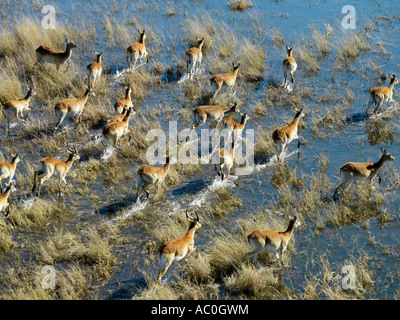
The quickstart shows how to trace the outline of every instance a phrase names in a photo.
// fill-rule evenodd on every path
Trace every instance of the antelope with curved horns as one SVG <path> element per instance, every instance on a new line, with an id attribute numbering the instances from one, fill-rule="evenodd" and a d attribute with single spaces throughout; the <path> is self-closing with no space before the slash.
<path id="1" fill-rule="evenodd" d="M 129 109 L 127 108 L 133 107 L 133 104 L 131 98 L 132 89 L 130 85 L 126 87 L 126 91 L 125 98 L 118 101 L 114 104 L 114 108 L 117 113 L 120 114 L 123 112 L 124 108 Z"/>
<path id="2" fill-rule="evenodd" d="M 17 121 L 26 122 L 26 121 L 20 118 L 23 117 L 23 112 L 26 111 L 28 112 L 28 117 L 31 110 L 29 107 L 30 101 L 33 96 L 36 95 L 36 91 L 34 89 L 30 88 L 29 89 L 27 95 L 22 99 L 14 101 L 10 101 L 6 102 L 3 106 L 3 113 L 4 115 L 4 112 L 7 117 L 8 124 L 8 128 L 10 128 L 10 121 L 12 117 L 16 117 Z"/>
<path id="3" fill-rule="evenodd" d="M 240 68 L 240 64 L 239 62 L 236 66 L 234 62 L 233 65 L 233 73 L 231 74 L 217 74 L 210 78 L 210 82 L 213 88 L 216 89 L 212 97 L 213 99 L 215 96 L 220 90 L 223 86 L 227 86 L 228 88 L 227 90 L 231 91 L 233 87 L 235 84 L 238 72 L 239 66 Z"/>
<path id="4" fill-rule="evenodd" d="M 222 121 L 225 116 L 231 113 L 241 113 L 236 101 L 232 106 L 228 107 L 214 106 L 207 105 L 198 107 L 193 110 L 194 119 L 193 120 L 193 124 L 191 128 L 192 130 L 201 125 L 205 123 L 207 119 L 211 119 L 217 121 L 217 125 Z"/>
<path id="5" fill-rule="evenodd" d="M 105 140 L 106 144 L 106 148 L 108 148 L 110 144 L 111 143 L 115 148 L 120 149 L 120 142 L 118 145 L 118 143 L 122 137 L 126 135 L 129 131 L 129 120 L 131 116 L 131 115 L 135 113 L 134 107 L 130 107 L 132 108 L 129 108 L 122 121 L 118 122 L 114 122 L 106 124 L 103 129 L 102 134 Z"/>
<path id="6" fill-rule="evenodd" d="M 395 161 L 395 157 L 388 153 L 387 150 L 381 147 L 382 155 L 378 161 L 374 163 L 365 163 L 349 162 L 344 165 L 340 168 L 339 173 L 342 174 L 343 172 L 342 182 L 335 190 L 334 197 L 346 187 L 353 179 L 364 180 L 368 180 L 371 185 L 374 175 L 378 175 L 379 183 L 381 182 L 381 178 L 378 173 L 378 171 L 383 165 L 387 161 Z"/>
<path id="7" fill-rule="evenodd" d="M 69 67 L 69 60 L 72 54 L 72 49 L 77 48 L 76 44 L 66 39 L 66 47 L 65 51 L 61 51 L 55 50 L 46 46 L 41 46 L 36 49 L 36 56 L 37 60 L 34 66 L 36 66 L 40 63 L 46 62 L 51 64 L 55 64 L 59 71 L 60 66 L 68 62 L 67 70 Z"/>
<path id="8" fill-rule="evenodd" d="M 12 158 L 12 159 L 11 163 L 1 162 L 0 163 L 0 192 L 3 192 L 2 181 L 3 179 L 7 179 L 8 182 L 7 182 L 6 186 L 10 185 L 15 174 L 16 167 L 18 162 L 20 162 L 20 156 L 17 154 L 11 154 Z"/>
<path id="9" fill-rule="evenodd" d="M 132 45 L 127 48 L 127 55 L 126 59 L 128 64 L 128 69 L 133 70 L 138 60 L 142 60 L 143 57 L 147 57 L 148 53 L 145 44 L 146 34 L 144 29 L 141 33 L 139 29 L 140 36 L 139 43 L 135 44 Z M 132 65 L 130 65 L 129 60 L 129 58 L 131 62 L 133 61 Z M 148 64 L 148 60 L 147 58 L 147 62 Z"/>
<path id="10" fill-rule="evenodd" d="M 197 66 L 197 73 L 200 69 L 202 60 L 202 48 L 205 40 L 204 37 L 202 38 L 197 38 L 198 43 L 198 47 L 191 47 L 191 48 L 187 50 L 186 54 L 187 62 L 187 71 L 190 75 L 190 79 L 192 76 L 195 70 L 196 64 Z M 189 67 L 190 63 L 191 65 L 190 71 L 189 72 Z"/>
<path id="11" fill-rule="evenodd" d="M 230 118 L 224 121 L 224 128 L 226 128 L 228 129 L 228 133 L 227 140 L 228 141 L 234 131 L 238 132 L 237 133 L 236 137 L 240 137 L 241 136 L 244 129 L 246 123 L 249 119 L 250 118 L 248 114 L 246 113 L 242 114 L 241 113 L 242 118 L 240 123 L 236 122 L 235 120 L 231 119 Z"/>
<path id="12" fill-rule="evenodd" d="M 229 175 L 230 170 L 232 167 L 234 163 L 235 151 L 236 148 L 235 139 L 232 139 L 231 149 L 231 153 L 225 149 L 219 149 L 215 151 L 219 153 L 219 165 L 215 164 L 215 170 L 222 180 L 225 180 Z"/>
<path id="13" fill-rule="evenodd" d="M 5 192 L 0 195 L 0 212 L 7 211 L 5 214 L 5 217 L 8 218 L 9 214 L 9 207 L 8 198 L 13 187 L 13 182 L 10 182 L 5 191 Z"/>
<path id="14" fill-rule="evenodd" d="M 292 236 L 294 230 L 297 225 L 297 217 L 295 216 L 293 217 L 289 216 L 290 221 L 287 230 L 284 232 L 280 232 L 264 229 L 257 229 L 250 233 L 247 237 L 248 243 L 252 246 L 252 251 L 246 254 L 246 261 L 253 255 L 255 265 L 257 261 L 257 254 L 263 251 L 272 252 L 275 256 L 276 260 L 280 260 L 282 268 L 284 265 L 283 260 L 283 256 L 289 242 Z"/>
<path id="15" fill-rule="evenodd" d="M 55 105 L 55 113 L 57 117 L 57 122 L 53 132 L 55 132 L 61 124 L 65 117 L 75 117 L 75 122 L 76 126 L 81 122 L 81 118 L 83 110 L 85 106 L 89 96 L 95 96 L 93 89 L 89 87 L 86 87 L 86 90 L 82 98 L 70 99 L 66 99 L 59 102 Z"/>
<path id="16" fill-rule="evenodd" d="M 40 169 L 34 172 L 34 184 L 32 189 L 32 193 L 34 193 L 36 188 L 36 181 L 39 177 L 39 182 L 38 191 L 36 197 L 39 198 L 40 194 L 41 187 L 44 182 L 54 175 L 59 177 L 59 195 L 61 195 L 61 183 L 63 182 L 67 185 L 65 178 L 67 174 L 71 168 L 74 162 L 80 159 L 80 156 L 77 152 L 76 148 L 74 146 L 74 150 L 70 149 L 67 144 L 66 147 L 69 154 L 68 158 L 65 162 L 49 157 L 43 158 L 40 162 Z"/>
<path id="17" fill-rule="evenodd" d="M 98 77 L 101 77 L 102 71 L 102 58 L 103 52 L 95 52 L 95 53 L 97 57 L 97 62 L 91 62 L 91 63 L 87 65 L 88 80 L 88 84 L 89 88 L 92 88 L 93 87 L 95 82 Z"/>
<path id="18" fill-rule="evenodd" d="M 294 46 L 290 47 L 286 46 L 288 56 L 283 60 L 282 64 L 284 76 L 284 87 L 287 88 L 288 83 L 288 79 L 287 79 L 290 74 L 291 78 L 291 82 L 293 85 L 294 81 L 294 75 L 293 75 L 297 68 L 297 64 L 295 59 L 294 59 L 292 55 L 292 51 Z"/>
<path id="19" fill-rule="evenodd" d="M 376 87 L 374 88 L 369 91 L 370 95 L 370 99 L 368 107 L 366 111 L 367 114 L 369 108 L 373 103 L 375 107 L 375 108 L 373 112 L 375 114 L 382 105 L 384 102 L 395 101 L 391 98 L 393 97 L 393 91 L 394 85 L 399 83 L 399 80 L 394 73 L 390 73 L 389 76 L 391 80 L 389 86 L 387 87 Z"/>
<path id="20" fill-rule="evenodd" d="M 281 153 L 285 150 L 286 145 L 294 139 L 298 139 L 298 146 L 299 148 L 301 143 L 298 134 L 298 125 L 301 118 L 305 115 L 302 108 L 299 110 L 295 108 L 296 114 L 292 122 L 275 130 L 272 135 L 273 140 L 276 144 L 277 156 L 278 161 L 280 161 L 280 157 Z"/>
<path id="21" fill-rule="evenodd" d="M 194 251 L 198 252 L 198 248 L 194 246 L 194 237 L 196 230 L 200 228 L 201 224 L 197 213 L 195 218 L 188 215 L 188 210 L 186 210 L 186 217 L 190 223 L 188 231 L 184 235 L 173 240 L 167 241 L 161 246 L 159 250 L 160 264 L 160 268 L 158 276 L 157 282 L 161 282 L 161 278 L 166 272 L 169 267 L 174 261 L 178 261 L 182 260 L 185 256 L 189 255 Z"/>
<path id="22" fill-rule="evenodd" d="M 146 188 L 149 185 L 156 184 L 154 192 L 154 196 L 157 192 L 158 188 L 162 185 L 167 174 L 169 170 L 170 162 L 169 156 L 166 157 L 166 162 L 164 166 L 160 168 L 152 166 L 142 166 L 138 171 L 138 179 L 137 181 L 138 185 L 138 189 L 136 203 L 139 201 L 140 193 L 142 188 L 146 193 L 148 199 L 150 194 Z"/>

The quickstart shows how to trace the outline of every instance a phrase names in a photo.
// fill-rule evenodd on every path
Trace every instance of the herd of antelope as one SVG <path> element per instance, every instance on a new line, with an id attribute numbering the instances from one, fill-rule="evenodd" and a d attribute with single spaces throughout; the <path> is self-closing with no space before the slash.
<path id="1" fill-rule="evenodd" d="M 248 114 L 240 112 L 239 106 L 235 103 L 230 106 L 202 105 L 194 109 L 192 131 L 209 120 L 213 120 L 219 125 L 223 120 L 223 125 L 228 131 L 227 143 L 232 138 L 229 150 L 222 148 L 216 150 L 221 162 L 215 165 L 215 170 L 222 180 L 227 179 L 233 166 L 237 141 L 231 134 L 236 133 L 235 137 L 240 137 L 246 123 L 251 118 Z M 90 96 L 95 96 L 94 87 L 102 72 L 102 52 L 95 52 L 97 60 L 87 65 L 87 74 L 88 84 L 82 98 L 66 99 L 56 103 L 54 109 L 57 119 L 54 129 L 55 133 L 66 117 L 75 118 L 76 127 L 80 122 L 85 106 Z M 256 229 L 246 237 L 252 249 L 245 258 L 253 256 L 256 263 L 257 254 L 265 250 L 273 253 L 283 266 L 283 256 L 298 221 L 296 217 L 289 217 L 289 224 L 286 231 L 279 232 L 271 230 Z M 159 250 L 160 266 L 158 280 L 159 282 L 173 261 L 182 259 L 194 251 L 198 251 L 194 244 L 195 231 L 202 226 L 198 215 L 190 216 L 186 210 L 186 217 L 190 223 L 188 231 L 180 237 L 164 243 Z M 117 149 L 121 147 L 121 139 L 129 134 L 129 119 L 137 113 L 131 98 L 132 89 L 129 85 L 124 98 L 115 103 L 114 108 L 116 115 L 107 120 L 102 132 L 107 148 L 111 145 Z M 32 194 L 37 188 L 36 199 L 40 196 L 42 184 L 54 175 L 59 178 L 59 195 L 62 190 L 62 183 L 67 184 L 66 177 L 74 162 L 79 160 L 80 156 L 75 147 L 71 148 L 66 144 L 68 155 L 67 161 L 61 161 L 47 156 L 41 160 L 39 169 L 34 172 Z M 344 181 L 335 189 L 334 197 L 339 196 L 353 179 L 365 179 L 371 182 L 376 174 L 381 181 L 378 171 L 386 161 L 394 161 L 395 157 L 382 148 L 382 157 L 375 163 L 348 162 L 339 169 Z M 301 144 L 298 134 L 299 121 L 306 115 L 302 108 L 297 110 L 291 122 L 277 128 L 271 135 L 276 147 L 276 157 L 279 163 L 288 144 L 294 139 L 298 140 L 298 149 Z M 145 191 L 147 198 L 150 194 L 147 188 L 155 184 L 154 194 L 161 187 L 169 171 L 170 160 L 167 156 L 165 164 L 162 168 L 146 165 L 137 170 L 138 182 L 136 203 L 139 201 L 141 190 Z M 20 161 L 19 154 L 12 154 L 11 162 L 0 162 L 0 210 L 8 219 L 9 213 L 9 195 L 15 189 L 13 181 L 17 165 Z M 42 45 L 36 49 L 36 61 L 34 69 L 44 62 L 55 65 L 57 70 L 62 66 L 68 63 L 76 44 L 67 40 L 65 51 L 59 51 Z M 10 130 L 10 121 L 14 118 L 19 122 L 26 122 L 30 112 L 29 105 L 36 92 L 30 87 L 25 97 L 19 100 L 5 102 L 3 112 Z M 375 115 L 384 102 L 392 101 L 394 84 L 400 83 L 395 74 L 390 74 L 390 83 L 388 87 L 377 87 L 370 90 L 370 102 L 366 111 L 373 103 Z M 217 74 L 211 77 L 210 82 L 213 89 L 213 99 L 224 86 L 228 92 L 233 91 L 241 63 L 232 63 L 232 73 Z M 126 51 L 126 59 L 129 71 L 134 72 L 137 62 L 145 58 L 148 62 L 148 52 L 145 44 L 146 32 L 139 30 L 139 43 L 129 46 Z M 186 51 L 187 72 L 190 80 L 200 69 L 203 57 L 202 50 L 205 39 L 197 37 L 198 45 Z M 297 63 L 292 53 L 294 48 L 286 46 L 287 56 L 282 63 L 284 79 L 283 86 L 288 91 L 294 82 L 294 74 L 297 69 Z M 242 117 L 240 122 L 230 119 L 228 115 L 239 113 Z"/>

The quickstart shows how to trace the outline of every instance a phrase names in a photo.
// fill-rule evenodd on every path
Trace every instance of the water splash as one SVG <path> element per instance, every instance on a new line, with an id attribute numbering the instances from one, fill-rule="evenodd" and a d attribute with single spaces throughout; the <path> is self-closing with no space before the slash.
<path id="1" fill-rule="evenodd" d="M 104 151 L 103 155 L 101 156 L 101 160 L 108 160 L 115 152 L 115 148 L 114 148 L 110 146 L 111 147 L 106 148 Z"/>
<path id="2" fill-rule="evenodd" d="M 200 207 L 206 202 L 209 197 L 209 194 L 213 191 L 222 188 L 228 187 L 235 188 L 235 183 L 233 182 L 239 178 L 237 176 L 229 175 L 228 179 L 223 180 L 218 176 L 216 176 L 211 184 L 206 190 L 202 191 L 195 195 L 195 199 L 190 202 L 189 206 L 196 206 Z"/>

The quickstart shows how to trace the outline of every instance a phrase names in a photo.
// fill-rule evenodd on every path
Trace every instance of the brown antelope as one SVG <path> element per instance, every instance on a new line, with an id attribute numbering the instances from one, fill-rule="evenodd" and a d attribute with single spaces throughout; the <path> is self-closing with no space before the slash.
<path id="1" fill-rule="evenodd" d="M 297 68 L 297 64 L 295 59 L 293 58 L 292 54 L 293 46 L 291 47 L 286 46 L 288 56 L 283 60 L 282 64 L 284 76 L 284 87 L 287 88 L 288 83 L 288 79 L 287 79 L 290 74 L 291 78 L 291 82 L 293 85 L 294 81 L 294 75 L 293 75 Z"/>
<path id="2" fill-rule="evenodd" d="M 235 120 L 231 119 L 230 118 L 224 121 L 224 128 L 228 129 L 228 134 L 227 141 L 228 141 L 234 130 L 237 134 L 236 133 L 236 138 L 237 138 L 241 136 L 244 129 L 246 123 L 249 119 L 250 118 L 248 114 L 247 113 L 243 113 L 245 114 L 242 114 L 242 118 L 240 123 L 236 122 Z"/>
<path id="3" fill-rule="evenodd" d="M 395 74 L 390 73 L 389 76 L 391 80 L 389 86 L 387 87 L 376 87 L 372 89 L 369 91 L 370 95 L 370 99 L 368 107 L 366 111 L 367 114 L 369 108 L 373 103 L 375 107 L 375 108 L 373 112 L 375 114 L 385 101 L 386 102 L 390 102 L 394 101 L 392 98 L 394 85 L 399 83 L 399 79 L 398 78 L 397 79 Z"/>
<path id="4" fill-rule="evenodd" d="M 255 265 L 257 261 L 257 254 L 263 251 L 272 252 L 275 256 L 276 260 L 280 260 L 282 266 L 284 265 L 283 260 L 283 255 L 292 236 L 294 229 L 296 226 L 297 217 L 295 216 L 293 217 L 289 216 L 290 221 L 287 230 L 284 232 L 279 232 L 270 230 L 262 229 L 257 229 L 250 233 L 247 237 L 248 243 L 252 246 L 252 251 L 246 254 L 246 260 L 252 256 L 253 256 Z"/>
<path id="5" fill-rule="evenodd" d="M 106 143 L 106 148 L 108 148 L 110 144 L 111 143 L 115 148 L 120 149 L 121 144 L 120 143 L 120 139 L 124 136 L 129 132 L 129 120 L 134 111 L 133 107 L 129 108 L 122 121 L 109 123 L 104 126 L 102 133 Z"/>
<path id="6" fill-rule="evenodd" d="M 160 268 L 157 281 L 160 282 L 162 277 L 166 272 L 169 267 L 174 261 L 178 261 L 182 260 L 185 256 L 189 255 L 194 251 L 198 252 L 198 248 L 194 246 L 194 237 L 196 230 L 202 227 L 196 212 L 196 218 L 192 217 L 190 218 L 186 209 L 186 217 L 190 223 L 188 231 L 184 235 L 173 240 L 167 241 L 161 246 L 159 250 L 160 264 Z"/>
<path id="7" fill-rule="evenodd" d="M 59 51 L 42 45 L 36 49 L 36 54 L 37 60 L 34 66 L 36 66 L 40 63 L 46 62 L 51 64 L 55 64 L 59 71 L 60 66 L 68 62 L 67 70 L 69 66 L 69 60 L 72 53 L 72 49 L 77 48 L 77 46 L 75 43 L 71 42 L 66 39 L 66 47 L 65 51 Z"/>
<path id="8" fill-rule="evenodd" d="M 26 121 L 20 118 L 23 117 L 23 112 L 26 111 L 28 112 L 28 116 L 31 110 L 29 106 L 30 101 L 33 96 L 36 95 L 36 91 L 34 89 L 30 88 L 29 89 L 27 95 L 22 99 L 14 101 L 10 101 L 6 102 L 3 106 L 3 115 L 5 112 L 5 116 L 7 116 L 8 126 L 9 129 L 10 127 L 10 121 L 14 116 L 17 120 L 18 121 L 24 122 Z"/>
<path id="9" fill-rule="evenodd" d="M 0 192 L 3 192 L 2 181 L 3 179 L 7 179 L 7 181 L 6 186 L 7 186 L 11 183 L 13 178 L 15 174 L 16 167 L 18 162 L 20 162 L 20 158 L 18 154 L 11 154 L 12 158 L 12 159 L 11 163 L 1 162 L 0 163 Z"/>
<path id="10" fill-rule="evenodd" d="M 5 192 L 0 195 L 0 212 L 6 212 L 5 215 L 6 218 L 8 218 L 9 214 L 9 207 L 8 198 L 13 187 L 13 183 L 11 182 L 10 182 L 5 191 Z"/>
<path id="11" fill-rule="evenodd" d="M 197 66 L 197 73 L 200 69 L 202 60 L 202 49 L 204 42 L 204 37 L 201 39 L 197 38 L 198 43 L 198 47 L 193 47 L 188 50 L 187 50 L 186 54 L 187 62 L 187 71 L 190 75 L 190 79 L 192 76 L 195 70 L 196 64 Z M 191 65 L 190 71 L 189 72 L 189 67 L 190 63 Z"/>
<path id="12" fill-rule="evenodd" d="M 147 57 L 148 53 L 146 49 L 145 42 L 146 34 L 144 29 L 141 33 L 139 29 L 140 36 L 139 43 L 135 44 L 132 45 L 127 48 L 127 55 L 126 59 L 128 64 L 128 68 L 132 71 L 135 66 L 137 61 L 142 59 L 143 57 Z M 129 60 L 132 62 L 133 61 L 132 65 L 130 65 Z"/>
<path id="13" fill-rule="evenodd" d="M 234 163 L 235 150 L 236 146 L 235 143 L 235 139 L 232 139 L 232 147 L 231 152 L 228 151 L 224 149 L 219 149 L 215 151 L 219 153 L 219 165 L 215 164 L 215 169 L 218 175 L 219 176 L 220 176 L 222 180 L 225 180 L 229 175 L 230 170 L 232 167 Z"/>
<path id="14" fill-rule="evenodd" d="M 134 106 L 133 105 L 131 98 L 132 89 L 131 86 L 127 86 L 129 87 L 126 87 L 126 91 L 125 98 L 118 101 L 114 104 L 114 108 L 117 113 L 120 114 L 122 113 L 125 108 L 129 108 Z"/>
<path id="15" fill-rule="evenodd" d="M 115 122 L 119 122 L 123 121 L 128 111 L 128 108 L 123 108 L 123 111 L 121 113 L 110 118 L 105 122 L 109 123 Z M 136 111 L 134 107 L 132 107 L 132 112 L 131 116 L 136 114 Z"/>
<path id="16" fill-rule="evenodd" d="M 240 112 L 240 111 L 236 101 L 232 106 L 228 107 L 214 106 L 207 105 L 198 107 L 194 109 L 193 114 L 194 115 L 193 124 L 191 128 L 192 130 L 201 125 L 205 123 L 207 119 L 216 120 L 217 124 L 221 122 L 226 115 L 233 113 Z"/>
<path id="17" fill-rule="evenodd" d="M 101 77 L 102 71 L 102 58 L 103 52 L 100 53 L 96 52 L 95 53 L 97 56 L 97 62 L 93 62 L 89 64 L 88 64 L 87 68 L 88 78 L 88 84 L 89 88 L 93 88 L 93 86 L 95 82 L 98 77 Z"/>
<path id="18" fill-rule="evenodd" d="M 212 97 L 213 99 L 215 96 L 220 90 L 223 86 L 227 86 L 228 88 L 227 90 L 231 91 L 233 87 L 235 84 L 238 72 L 239 66 L 240 68 L 240 63 L 236 65 L 233 62 L 233 73 L 231 74 L 217 74 L 210 78 L 211 86 L 212 84 L 213 89 L 216 89 Z"/>
<path id="19" fill-rule="evenodd" d="M 149 184 L 150 185 L 156 184 L 154 192 L 154 196 L 157 192 L 158 188 L 162 185 L 167 174 L 169 170 L 170 160 L 168 156 L 167 156 L 165 165 L 160 168 L 152 166 L 142 166 L 138 171 L 138 189 L 136 202 L 140 201 L 139 200 L 141 188 L 145 191 L 148 199 L 150 194 L 146 188 Z"/>
<path id="20" fill-rule="evenodd" d="M 65 178 L 67 174 L 71 168 L 74 162 L 80 159 L 80 156 L 77 152 L 75 146 L 73 151 L 69 148 L 67 144 L 67 150 L 69 154 L 68 158 L 65 162 L 49 157 L 43 158 L 40 162 L 40 169 L 34 172 L 34 184 L 32 189 L 32 193 L 34 193 L 36 188 L 36 181 L 39 177 L 39 182 L 38 191 L 36 196 L 39 197 L 42 184 L 47 180 L 54 175 L 59 178 L 59 195 L 61 195 L 61 183 L 63 182 L 67 185 Z"/>
<path id="21" fill-rule="evenodd" d="M 275 130 L 272 135 L 273 140 L 276 144 L 277 156 L 278 161 L 280 161 L 280 157 L 286 146 L 289 143 L 294 139 L 298 139 L 298 146 L 299 148 L 301 143 L 298 134 L 298 125 L 301 118 L 305 115 L 302 108 L 299 110 L 295 109 L 296 114 L 292 122 Z"/>
<path id="22" fill-rule="evenodd" d="M 343 172 L 342 182 L 335 190 L 334 196 L 337 196 L 338 192 L 343 190 L 353 179 L 362 180 L 367 180 L 371 185 L 373 177 L 378 174 L 379 182 L 381 182 L 381 178 L 378 173 L 378 171 L 383 165 L 387 161 L 395 161 L 395 157 L 388 153 L 386 149 L 381 148 L 382 154 L 381 158 L 375 163 L 365 163 L 349 162 L 344 165 L 340 168 L 339 173 L 342 174 Z"/>
<path id="23" fill-rule="evenodd" d="M 76 126 L 81 122 L 81 118 L 83 110 L 85 106 L 89 96 L 95 96 L 93 89 L 86 87 L 86 90 L 82 98 L 70 99 L 66 99 L 59 102 L 55 105 L 55 113 L 57 117 L 57 122 L 53 132 L 55 132 L 66 117 L 75 117 L 75 122 Z"/>

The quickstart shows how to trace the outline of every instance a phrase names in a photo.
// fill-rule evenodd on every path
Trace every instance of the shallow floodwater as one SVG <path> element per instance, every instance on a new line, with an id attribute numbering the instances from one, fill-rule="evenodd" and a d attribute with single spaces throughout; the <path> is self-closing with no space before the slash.
<path id="1" fill-rule="evenodd" d="M 251 117 L 255 100 L 261 100 L 271 82 L 281 82 L 281 61 L 285 54 L 284 49 L 271 46 L 270 31 L 275 28 L 281 31 L 286 44 L 296 44 L 314 28 L 322 31 L 327 24 L 339 29 L 344 15 L 341 10 L 349 1 L 274 1 L 252 0 L 254 7 L 242 13 L 230 10 L 225 1 L 177 1 L 173 2 L 157 1 L 94 1 L 70 0 L 49 2 L 56 7 L 57 21 L 63 24 L 92 22 L 96 24 L 97 35 L 90 49 L 76 51 L 88 57 L 85 61 L 93 61 L 92 48 L 107 47 L 102 25 L 106 16 L 128 21 L 134 16 L 149 29 L 155 29 L 162 43 L 157 43 L 160 54 L 150 58 L 165 64 L 174 64 L 187 48 L 182 32 L 185 20 L 206 12 L 214 22 L 224 23 L 241 38 L 253 39 L 255 30 L 248 27 L 247 21 L 257 15 L 264 30 L 258 35 L 266 45 L 266 73 L 262 81 L 250 87 L 245 97 L 237 96 L 243 103 L 242 111 L 251 115 L 245 128 L 276 127 L 293 117 L 293 108 L 282 108 L 281 112 L 276 111 L 277 118 L 255 120 Z M 300 105 L 305 109 L 305 126 L 299 134 L 307 143 L 297 150 L 297 141 L 291 142 L 286 153 L 285 161 L 290 169 L 298 165 L 296 171 L 297 177 L 314 174 L 317 170 L 322 156 L 330 162 L 326 173 L 335 184 L 340 182 L 339 168 L 348 161 L 365 162 L 378 160 L 381 154 L 380 147 L 385 147 L 395 158 L 400 159 L 399 145 L 398 116 L 391 119 L 393 139 L 377 143 L 369 138 L 371 118 L 365 119 L 363 115 L 369 98 L 368 89 L 372 84 L 368 77 L 360 77 L 356 70 L 365 68 L 374 53 L 360 54 L 354 63 L 352 71 L 337 72 L 334 67 L 334 58 L 327 57 L 320 72 L 310 75 L 305 72 L 305 66 L 300 63 L 296 75 L 295 90 L 301 87 L 312 88 L 312 96 Z M 329 259 L 331 271 L 341 273 L 340 267 L 344 261 L 364 254 L 375 259 L 370 266 L 373 271 L 374 289 L 365 296 L 374 299 L 394 299 L 400 286 L 398 269 L 399 257 L 399 205 L 395 190 L 388 193 L 383 209 L 395 219 L 382 225 L 375 217 L 351 225 L 337 227 L 329 224 L 317 233 L 314 222 L 305 218 L 301 219 L 302 225 L 295 232 L 295 251 L 291 255 L 291 268 L 282 274 L 286 285 L 295 292 L 303 293 L 306 280 L 322 273 L 321 260 Z M 232 224 L 231 229 L 235 231 L 235 217 L 246 217 L 247 213 L 257 211 L 279 201 L 283 193 L 274 188 L 270 182 L 276 166 L 276 157 L 255 164 L 255 169 L 250 175 L 237 176 L 233 173 L 229 180 L 222 183 L 216 176 L 213 166 L 206 166 L 192 177 L 185 177 L 181 183 L 165 191 L 166 214 L 171 215 L 189 206 L 200 206 L 206 202 L 213 189 L 228 185 L 235 191 L 243 204 L 231 217 Z M 362 30 L 379 15 L 390 18 L 371 36 L 387 44 L 390 54 L 382 57 L 381 70 L 385 73 L 400 73 L 398 62 L 400 58 L 399 20 L 394 15 L 400 11 L 400 1 L 361 1 L 355 4 L 357 20 L 355 32 Z M 119 247 L 117 255 L 118 263 L 111 276 L 100 288 L 100 297 L 106 299 L 128 299 L 146 283 L 142 276 L 133 267 L 145 254 L 136 247 L 133 253 L 130 245 Z M 117 196 L 115 201 L 95 201 L 80 199 L 74 206 L 77 221 L 82 221 L 102 219 L 113 223 L 121 216 L 133 216 L 148 205 L 143 200 L 136 206 L 136 192 L 129 197 L 122 199 Z M 341 87 L 351 89 L 355 96 L 343 119 L 348 119 L 322 136 L 313 135 L 312 125 L 315 120 L 313 110 L 317 109 L 319 115 L 329 111 L 330 104 L 318 101 L 318 96 Z M 152 91 L 140 104 L 141 112 L 150 112 L 156 107 L 165 106 L 176 111 L 178 128 L 182 128 L 179 110 L 186 107 L 184 103 L 184 88 L 179 76 L 162 74 L 163 83 Z M 119 75 L 127 67 L 123 50 L 117 45 L 110 51 L 105 51 L 105 63 L 117 84 Z M 43 16 L 36 5 L 25 7 L 11 4 L 2 15 L 9 14 L 3 20 L 12 23 L 24 16 L 36 19 Z M 205 226 L 196 234 L 196 243 L 201 251 L 210 240 L 207 229 L 215 231 L 218 226 Z M 108 192 L 107 187 L 100 182 L 92 192 L 98 195 Z M 92 131 L 92 141 L 101 143 L 101 129 Z M 138 237 L 136 228 L 132 227 L 126 237 Z M 100 158 L 106 160 L 113 155 L 113 151 L 107 150 Z M 205 74 L 210 67 L 205 56 L 202 67 Z M 160 118 L 162 128 L 168 130 L 168 122 Z M 30 197 L 21 197 L 26 206 L 30 205 Z M 166 275 L 166 279 L 172 278 L 174 271 L 172 267 Z M 398 171 L 398 159 L 390 168 Z M 13 124 L 11 130 L 18 130 L 22 125 Z M 6 122 L 2 121 L 0 127 L 2 131 L 6 129 Z M 36 155 L 32 161 L 36 163 L 42 155 Z M 280 211 L 265 214 L 284 215 Z M 334 85 L 330 82 L 332 76 L 336 76 Z M 374 188 L 381 187 L 374 179 Z M 136 178 L 133 174 L 131 184 L 135 184 Z M 396 88 L 393 99 L 398 100 Z M 89 215 L 94 210 L 100 215 Z M 52 156 L 65 157 L 61 150 L 59 155 Z M 68 205 L 69 201 L 65 196 L 64 203 Z M 86 63 L 81 66 L 84 74 Z M 371 239 L 375 240 L 378 245 L 373 245 Z M 383 180 L 382 187 L 388 187 Z M 382 109 L 389 108 L 386 103 Z M 363 227 L 368 221 L 368 228 Z"/>

